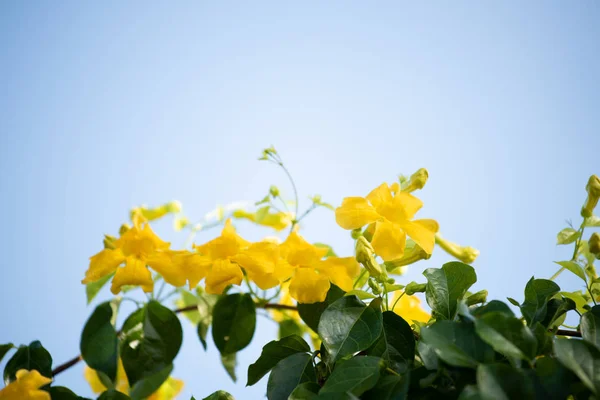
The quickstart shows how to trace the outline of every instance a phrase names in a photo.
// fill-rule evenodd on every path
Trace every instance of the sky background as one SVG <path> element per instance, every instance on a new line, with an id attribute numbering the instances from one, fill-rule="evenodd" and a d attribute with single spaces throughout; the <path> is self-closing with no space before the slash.
<path id="1" fill-rule="evenodd" d="M 599 174 L 600 127 L 600 2 L 580 1 L 482 2 L 240 2 L 101 2 L 0 2 L 0 208 L 3 212 L 0 242 L 2 276 L 0 287 L 0 342 L 28 343 L 39 338 L 59 365 L 78 353 L 81 328 L 94 308 L 86 306 L 82 280 L 90 256 L 101 250 L 103 233 L 115 234 L 131 207 L 144 203 L 154 205 L 178 198 L 191 219 L 199 219 L 218 204 L 262 198 L 272 183 L 292 195 L 284 175 L 271 164 L 257 161 L 263 147 L 276 146 L 297 182 L 303 208 L 309 206 L 308 196 L 316 193 L 337 206 L 345 196 L 363 196 L 381 183 L 426 166 L 431 178 L 419 195 L 426 204 L 418 216 L 437 219 L 446 238 L 480 249 L 481 255 L 474 265 L 479 279 L 473 290 L 488 289 L 492 298 L 523 298 L 522 288 L 531 276 L 548 278 L 557 270 L 552 261 L 570 258 L 570 250 L 555 246 L 555 236 L 569 218 L 577 225 L 589 174 Z M 232 383 L 221 366 L 213 343 L 205 353 L 198 342 L 194 327 L 184 321 L 184 341 L 173 375 L 187 382 L 181 399 L 202 398 L 221 388 L 241 399 L 263 398 L 267 380 L 245 389 L 246 368 L 258 357 L 262 345 L 276 336 L 276 325 L 260 316 L 254 342 L 239 354 L 238 383 Z M 302 232 L 310 241 L 330 243 L 340 255 L 351 255 L 352 243 L 347 232 L 336 226 L 333 214 L 325 209 L 314 212 L 304 223 Z M 91 396 L 79 364 L 57 377 L 56 384 L 70 387 L 80 395 Z M 404 280 L 424 281 L 423 269 L 440 266 L 450 258 L 439 251 L 430 260 L 415 265 Z M 169 221 L 156 225 L 157 232 L 180 247 L 186 238 L 173 233 Z M 240 233 L 255 240 L 272 232 L 240 224 Z M 568 291 L 580 289 L 578 281 L 564 274 L 557 282 Z M 213 230 L 199 238 L 204 241 L 219 233 Z M 99 302 L 110 297 L 107 289 L 99 295 Z"/>

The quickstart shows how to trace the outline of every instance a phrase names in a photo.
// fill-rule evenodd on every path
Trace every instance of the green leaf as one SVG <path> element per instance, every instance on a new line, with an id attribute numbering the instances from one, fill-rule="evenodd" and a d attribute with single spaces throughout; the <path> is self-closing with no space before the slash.
<path id="1" fill-rule="evenodd" d="M 202 399 L 205 400 L 235 400 L 233 396 L 227 392 L 222 390 L 219 390 L 204 398 Z"/>
<path id="2" fill-rule="evenodd" d="M 585 219 L 585 227 L 600 227 L 600 217 L 596 216 L 597 215 L 592 215 L 592 216 Z"/>
<path id="3" fill-rule="evenodd" d="M 568 298 L 553 298 L 548 301 L 546 315 L 541 323 L 549 329 L 559 326 L 563 323 L 565 318 L 568 311 L 576 309 L 576 303 L 572 300 Z"/>
<path id="4" fill-rule="evenodd" d="M 555 263 L 568 270 L 577 276 L 581 279 L 587 284 L 587 277 L 583 268 L 577 263 L 573 261 L 557 261 L 559 262 L 555 262 Z"/>
<path id="5" fill-rule="evenodd" d="M 221 355 L 221 362 L 227 373 L 233 381 L 233 382 L 237 382 L 237 378 L 235 370 L 237 365 L 237 353 L 232 353 L 225 355 Z"/>
<path id="6" fill-rule="evenodd" d="M 267 396 L 268 400 L 287 400 L 289 396 L 298 385 L 307 382 L 316 382 L 316 373 L 312 363 L 312 356 L 305 353 L 296 353 L 278 362 L 270 374 L 267 386 Z"/>
<path id="7" fill-rule="evenodd" d="M 586 341 L 578 340 L 555 338 L 554 343 L 554 348 L 556 356 L 561 363 L 576 374 L 578 378 L 582 381 L 587 388 L 597 395 L 600 391 L 600 351 L 592 344 Z"/>
<path id="8" fill-rule="evenodd" d="M 426 298 L 427 302 L 435 313 L 438 320 L 442 319 L 453 320 L 457 311 L 458 301 L 462 299 L 467 291 L 477 280 L 473 267 L 459 262 L 450 262 L 443 265 L 442 269 L 431 268 L 427 269 L 423 273 L 427 279 Z"/>
<path id="9" fill-rule="evenodd" d="M 580 327 L 583 339 L 593 344 L 600 349 L 600 306 L 594 306 L 590 311 L 583 314 L 581 318 Z"/>
<path id="10" fill-rule="evenodd" d="M 118 356 L 118 342 L 117 333 L 111 322 L 113 318 L 114 311 L 111 302 L 105 302 L 98 305 L 86 323 L 83 329 L 80 342 L 80 351 L 83 359 L 89 367 L 105 374 L 110 380 L 114 382 L 117 374 Z"/>
<path id="11" fill-rule="evenodd" d="M 197 334 L 200 341 L 205 351 L 207 350 L 207 344 L 206 339 L 208 331 L 209 326 L 204 323 L 202 321 L 198 323 L 197 328 Z"/>
<path id="12" fill-rule="evenodd" d="M 50 395 L 52 400 L 88 400 L 84 398 L 77 395 L 69 389 L 65 387 L 61 386 L 53 386 L 47 389 Z"/>
<path id="13" fill-rule="evenodd" d="M 537 343 L 536 338 L 527 326 L 526 326 L 517 318 L 509 316 L 501 312 L 490 312 L 475 321 L 476 333 L 496 351 L 512 359 L 532 360 L 536 357 Z"/>
<path id="14" fill-rule="evenodd" d="M 433 347 L 427 344 L 423 340 L 419 340 L 417 346 L 418 354 L 423 364 L 426 369 L 431 371 L 433 370 L 437 370 L 439 366 L 438 357 Z"/>
<path id="15" fill-rule="evenodd" d="M 0 363 L 4 357 L 9 351 L 15 347 L 12 343 L 7 343 L 9 344 L 4 344 L 0 345 Z"/>
<path id="16" fill-rule="evenodd" d="M 383 327 L 382 332 L 377 342 L 366 351 L 366 355 L 380 357 L 385 360 L 390 368 L 401 373 L 405 372 L 408 367 L 412 366 L 415 355 L 415 341 L 414 334 L 409 324 L 403 318 L 391 311 L 386 311 L 382 313 L 383 319 Z"/>
<path id="17" fill-rule="evenodd" d="M 553 350 L 552 341 L 553 336 L 540 322 L 536 322 L 531 329 L 533 333 L 536 338 L 537 346 L 537 350 L 536 355 L 548 355 L 552 354 Z"/>
<path id="18" fill-rule="evenodd" d="M 392 375 L 382 377 L 372 389 L 363 394 L 362 398 L 366 400 L 403 400 L 407 398 L 410 383 L 409 374 L 407 373 L 400 376 Z"/>
<path id="19" fill-rule="evenodd" d="M 52 378 L 52 358 L 50 354 L 42 345 L 39 341 L 33 341 L 27 346 L 20 346 L 15 353 L 8 361 L 5 367 L 3 376 L 5 384 L 7 385 L 11 382 L 15 381 L 16 377 L 15 375 L 18 370 L 22 369 L 31 370 L 35 369 L 42 375 L 49 378 Z"/>
<path id="20" fill-rule="evenodd" d="M 557 360 L 551 357 L 541 357 L 536 360 L 535 368 L 535 372 L 537 379 L 536 391 L 537 398 L 541 399 L 554 400 L 566 399 L 570 393 L 570 388 L 568 383 L 571 381 L 572 373 L 561 365 Z"/>
<path id="21" fill-rule="evenodd" d="M 214 342 L 219 351 L 224 355 L 238 352 L 247 346 L 251 341 L 254 334 L 256 322 L 256 311 L 254 302 L 250 294 L 243 294 L 237 293 L 224 296 L 218 301 L 213 310 L 213 319 L 212 334 Z"/>
<path id="22" fill-rule="evenodd" d="M 182 343 L 182 329 L 180 321 L 173 312 L 153 299 L 143 308 L 131 314 L 125 322 L 123 328 L 124 337 L 121 343 L 121 357 L 129 383 L 132 387 L 140 380 L 148 378 L 155 382 L 160 373 L 170 366 L 178 353 Z"/>
<path id="23" fill-rule="evenodd" d="M 480 400 L 483 398 L 482 397 L 479 391 L 476 386 L 472 385 L 466 385 L 460 395 L 458 399 L 459 400 Z"/>
<path id="24" fill-rule="evenodd" d="M 326 300 L 323 302 L 319 302 L 308 304 L 299 303 L 297 306 L 299 315 L 309 328 L 310 327 L 313 331 L 317 332 L 320 319 L 322 314 L 328 306 L 343 296 L 345 292 L 335 285 L 332 284 L 327 294 Z"/>
<path id="25" fill-rule="evenodd" d="M 477 385 L 482 399 L 488 400 L 534 399 L 534 392 L 532 383 L 522 371 L 503 364 L 482 365 L 477 368 Z"/>
<path id="26" fill-rule="evenodd" d="M 509 306 L 502 302 L 497 300 L 493 300 L 488 303 L 482 306 L 476 308 L 470 313 L 477 318 L 481 317 L 488 313 L 501 313 L 505 315 L 510 317 L 514 317 L 514 313 Z"/>
<path id="27" fill-rule="evenodd" d="M 296 387 L 287 400 L 313 400 L 318 399 L 318 393 L 321 388 L 317 383 L 313 382 L 305 382 Z"/>
<path id="28" fill-rule="evenodd" d="M 99 400 L 130 400 L 132 399 L 128 396 L 124 394 L 113 389 L 106 391 L 102 393 L 98 399 Z"/>
<path id="29" fill-rule="evenodd" d="M 380 308 L 380 301 L 374 299 L 369 308 L 355 296 L 344 296 L 339 299 L 329 306 L 322 314 L 318 331 L 321 339 L 331 358 L 332 363 L 343 357 L 369 348 L 380 336 L 382 329 L 382 316 Z"/>
<path id="30" fill-rule="evenodd" d="M 493 349 L 476 335 L 474 326 L 470 323 L 462 323 L 450 321 L 438 321 L 432 325 L 420 331 L 422 339 L 427 345 L 431 346 L 440 359 L 451 365 L 461 367 L 475 368 L 481 362 L 491 362 L 494 358 L 494 353 Z"/>
<path id="31" fill-rule="evenodd" d="M 547 303 L 551 297 L 552 297 L 560 291 L 560 287 L 552 281 L 544 279 L 537 279 L 531 278 L 527 284 L 525 290 L 525 299 L 523 303 L 520 307 L 521 311 L 529 326 L 531 326 L 536 322 L 540 322 L 544 320 L 547 312 Z"/>
<path id="32" fill-rule="evenodd" d="M 163 383 L 167 380 L 171 373 L 173 369 L 173 364 L 170 364 L 162 370 L 152 375 L 145 377 L 137 382 L 131 387 L 129 395 L 134 400 L 139 400 L 144 399 L 150 395 L 158 390 Z"/>
<path id="33" fill-rule="evenodd" d="M 575 291 L 573 292 L 560 292 L 559 294 L 564 297 L 568 298 L 572 300 L 576 303 L 577 311 L 583 314 L 585 312 L 585 308 L 584 308 L 588 303 L 588 301 L 581 291 Z"/>
<path id="34" fill-rule="evenodd" d="M 575 230 L 575 229 L 569 227 L 562 230 L 557 234 L 557 245 L 563 245 L 570 244 L 576 241 L 580 236 L 580 232 Z"/>
<path id="35" fill-rule="evenodd" d="M 288 336 L 295 335 L 301 336 L 304 334 L 305 330 L 295 319 L 287 318 L 280 321 L 279 324 L 278 334 L 278 338 L 281 339 Z"/>
<path id="36" fill-rule="evenodd" d="M 182 308 L 187 307 L 194 305 L 198 305 L 200 300 L 199 301 L 198 297 L 186 290 L 180 289 L 180 297 L 175 303 L 178 308 Z M 200 312 L 197 310 L 183 312 L 182 314 L 193 324 L 197 325 L 201 320 Z"/>
<path id="37" fill-rule="evenodd" d="M 319 393 L 327 393 L 348 392 L 358 396 L 362 395 L 366 391 L 374 387 L 380 376 L 380 371 L 384 364 L 381 358 L 369 356 L 356 356 L 336 366 L 332 373 Z"/>
<path id="38" fill-rule="evenodd" d="M 366 291 L 357 289 L 355 289 L 346 293 L 345 296 L 350 296 L 354 295 L 357 297 L 361 300 L 363 300 L 372 299 L 376 297 L 375 295 Z"/>
<path id="39" fill-rule="evenodd" d="M 306 353 L 310 352 L 310 347 L 300 336 L 292 335 L 277 341 L 272 341 L 266 344 L 263 348 L 260 356 L 255 363 L 251 364 L 248 369 L 248 377 L 247 386 L 253 385 L 257 382 L 273 368 L 275 367 L 277 363 L 291 355 L 298 353 Z"/>
<path id="40" fill-rule="evenodd" d="M 86 284 L 85 288 L 86 292 L 87 304 L 90 304 L 102 288 L 114 275 L 114 273 L 105 276 L 97 281 Z"/>
<path id="41" fill-rule="evenodd" d="M 331 257 L 337 257 L 337 254 L 336 254 L 331 246 L 323 243 L 316 242 L 315 244 L 314 242 L 314 246 L 321 248 L 324 248 L 328 250 L 324 257 L 326 258 Z"/>
<path id="42" fill-rule="evenodd" d="M 507 297 L 507 300 L 512 304 L 515 306 L 519 307 L 521 306 L 519 302 L 513 298 L 509 297 Z"/>

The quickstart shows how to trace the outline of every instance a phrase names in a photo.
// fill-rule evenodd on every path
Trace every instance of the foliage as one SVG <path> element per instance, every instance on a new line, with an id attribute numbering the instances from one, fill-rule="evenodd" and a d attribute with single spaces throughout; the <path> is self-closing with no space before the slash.
<path id="1" fill-rule="evenodd" d="M 19 346 L 0 344 L 0 359 L 10 354 L 4 373 L 6 387 L 0 391 L 0 400 L 33 399 L 73 400 L 83 398 L 56 383 L 57 375 L 81 360 L 86 363 L 85 376 L 98 399 L 174 399 L 184 383 L 170 376 L 182 343 L 181 314 L 197 327 L 198 339 L 204 349 L 213 344 L 220 351 L 223 367 L 233 380 L 237 380 L 237 354 L 251 343 L 260 310 L 279 324 L 279 337 L 265 345 L 259 358 L 247 368 L 247 386 L 267 378 L 267 399 L 545 399 L 600 398 L 600 306 L 595 305 L 600 293 L 600 280 L 593 264 L 600 256 L 600 236 L 596 231 L 586 241 L 585 230 L 600 227 L 600 220 L 593 212 L 600 197 L 600 180 L 594 175 L 588 180 L 580 227 L 567 226 L 557 234 L 557 244 L 573 246 L 572 258 L 555 263 L 561 267 L 549 280 L 532 277 L 525 284 L 522 301 L 487 301 L 487 291 L 470 292 L 477 281 L 476 269 L 471 266 L 479 254 L 478 250 L 443 239 L 435 219 L 414 219 L 423 204 L 413 193 L 424 188 L 429 174 L 424 168 L 389 185 L 384 183 L 364 197 L 346 197 L 337 209 L 314 194 L 307 209 L 300 214 L 297 188 L 275 148 L 264 149 L 261 159 L 279 166 L 290 180 L 295 198 L 286 200 L 277 186 L 270 186 L 267 195 L 250 208 L 237 204 L 219 207 L 197 223 L 191 223 L 178 201 L 151 208 L 143 205 L 130 211 L 131 224 L 122 224 L 116 236 L 104 235 L 102 251 L 92 256 L 83 280 L 89 305 L 109 281 L 114 297 L 97 305 L 82 329 L 79 357 L 54 367 L 52 357 L 39 341 Z M 334 211 L 337 224 L 350 231 L 356 253 L 341 257 L 326 243 L 311 243 L 299 234 L 300 223 L 317 207 Z M 423 282 L 397 282 L 407 267 L 430 257 L 436 245 L 457 260 L 423 271 Z M 174 249 L 151 229 L 151 222 L 172 214 L 176 231 L 189 231 L 189 239 L 183 249 Z M 237 233 L 233 221 L 243 220 L 287 234 L 284 240 L 270 237 L 252 244 Z M 565 270 L 580 279 L 586 291 L 563 291 L 553 280 Z M 222 226 L 221 234 L 204 244 L 191 244 L 197 232 Z M 132 301 L 137 306 L 120 327 L 115 324 L 123 301 Z M 196 398 L 233 399 L 227 392 L 219 391 Z M 575 327 L 564 326 L 566 315 L 578 316 L 580 323 Z M 140 288 L 147 294 L 141 299 L 129 296 L 130 291 Z M 171 296 L 178 296 L 175 310 L 166 305 Z M 421 308 L 419 295 L 425 299 L 432 313 Z"/>

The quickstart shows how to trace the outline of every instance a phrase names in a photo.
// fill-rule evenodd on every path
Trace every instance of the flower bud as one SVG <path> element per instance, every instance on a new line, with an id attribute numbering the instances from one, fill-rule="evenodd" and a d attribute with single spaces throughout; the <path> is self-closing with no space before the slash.
<path id="1" fill-rule="evenodd" d="M 409 265 L 421 260 L 429 259 L 431 255 L 427 253 L 419 246 L 415 244 L 413 247 L 405 251 L 404 255 L 400 258 L 392 261 L 385 262 L 386 267 L 389 272 L 402 274 L 403 272 L 402 267 Z"/>
<path id="2" fill-rule="evenodd" d="M 381 291 L 377 283 L 373 279 L 369 279 L 368 282 L 369 287 L 372 289 L 373 294 L 377 295 L 381 293 Z"/>
<path id="3" fill-rule="evenodd" d="M 488 291 L 486 290 L 482 290 L 480 291 L 475 293 L 468 297 L 467 296 L 466 302 L 467 306 L 471 306 L 475 304 L 484 303 L 487 301 Z"/>
<path id="4" fill-rule="evenodd" d="M 418 292 L 425 292 L 426 290 L 426 284 L 419 284 L 413 281 L 412 281 L 404 288 L 406 295 L 410 296 Z"/>
<path id="5" fill-rule="evenodd" d="M 103 241 L 104 247 L 106 249 L 115 249 L 116 247 L 114 243 L 117 239 L 114 237 L 110 235 L 104 234 L 105 237 Z"/>
<path id="6" fill-rule="evenodd" d="M 591 217 L 596 206 L 600 198 L 600 179 L 597 175 L 592 175 L 589 179 L 586 188 L 588 195 L 585 203 L 581 210 L 581 216 L 585 218 Z"/>
<path id="7" fill-rule="evenodd" d="M 588 241 L 588 246 L 590 253 L 594 254 L 594 256 L 598 259 L 600 259 L 600 235 L 598 232 L 594 232 Z"/>
<path id="8" fill-rule="evenodd" d="M 475 261 L 479 254 L 479 252 L 477 249 L 470 247 L 462 247 L 455 243 L 443 239 L 439 234 L 435 234 L 435 240 L 436 244 L 449 254 L 464 263 L 469 264 Z"/>
<path id="9" fill-rule="evenodd" d="M 425 168 L 421 168 L 412 174 L 407 184 L 402 191 L 410 193 L 416 190 L 422 189 L 425 185 L 428 179 L 428 172 Z"/>
<path id="10" fill-rule="evenodd" d="M 374 255 L 374 251 L 371 245 L 365 238 L 361 236 L 357 240 L 355 250 L 355 257 L 358 262 L 364 266 L 372 277 L 379 277 L 382 273 L 381 269 L 379 265 L 375 260 Z"/>
<path id="11" fill-rule="evenodd" d="M 119 233 L 121 236 L 127 232 L 127 231 L 131 229 L 131 226 L 129 224 L 125 223 L 126 224 L 122 224 L 119 229 Z"/>
<path id="12" fill-rule="evenodd" d="M 362 229 L 360 228 L 358 228 L 351 231 L 351 237 L 356 240 L 360 237 L 362 236 Z"/>
<path id="13" fill-rule="evenodd" d="M 278 197 L 280 193 L 280 192 L 277 186 L 273 185 L 272 185 L 269 190 L 270 195 L 274 198 Z"/>

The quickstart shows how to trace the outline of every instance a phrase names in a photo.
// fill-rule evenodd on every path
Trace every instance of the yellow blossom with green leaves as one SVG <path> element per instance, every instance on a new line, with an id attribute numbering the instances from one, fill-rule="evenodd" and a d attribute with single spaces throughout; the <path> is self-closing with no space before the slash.
<path id="1" fill-rule="evenodd" d="M 8 384 L 7 386 L 0 390 L 0 400 L 51 400 L 50 394 L 46 391 L 40 390 L 40 388 L 51 383 L 52 379 L 43 376 L 36 370 L 29 371 L 25 369 L 22 369 L 16 372 L 16 380 Z"/>
<path id="2" fill-rule="evenodd" d="M 422 308 L 420 299 L 415 295 L 408 295 L 402 292 L 396 292 L 396 294 L 391 301 L 391 304 L 395 304 L 393 311 L 407 321 L 414 321 L 426 323 L 432 316 Z"/>

